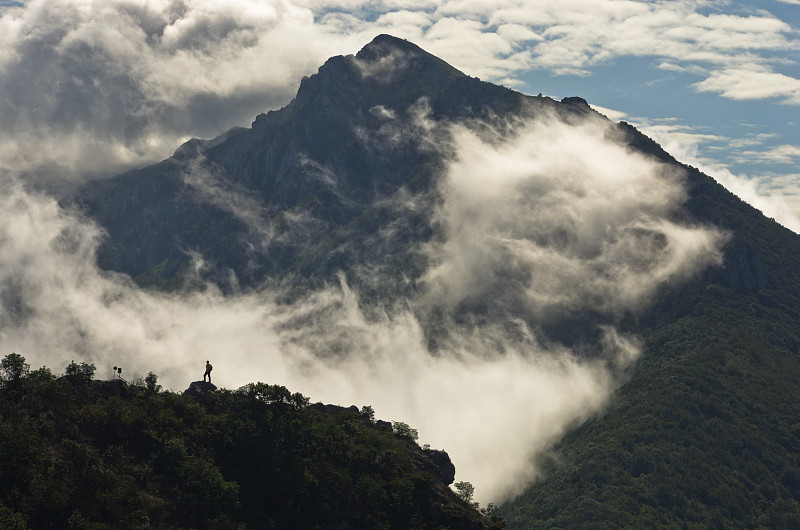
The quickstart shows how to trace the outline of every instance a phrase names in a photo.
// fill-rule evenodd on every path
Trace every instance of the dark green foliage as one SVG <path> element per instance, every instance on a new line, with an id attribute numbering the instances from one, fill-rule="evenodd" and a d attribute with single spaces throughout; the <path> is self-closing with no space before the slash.
<path id="1" fill-rule="evenodd" d="M 6 384 L 15 384 L 19 382 L 21 378 L 27 374 L 29 370 L 29 365 L 25 363 L 25 359 L 20 355 L 12 352 L 0 361 L 0 381 Z"/>
<path id="2" fill-rule="evenodd" d="M 87 383 L 91 382 L 96 369 L 94 364 L 88 364 L 84 362 L 78 364 L 73 361 L 65 368 L 65 373 L 67 376 L 71 376 L 82 382 Z"/>
<path id="3" fill-rule="evenodd" d="M 475 488 L 471 483 L 462 481 L 454 484 L 454 488 L 455 488 L 458 495 L 464 502 L 471 503 L 474 495 Z"/>
<path id="4" fill-rule="evenodd" d="M 417 466 L 424 453 L 413 441 L 376 427 L 370 406 L 356 412 L 327 413 L 308 406 L 308 399 L 283 387 L 255 382 L 235 391 L 223 390 L 209 394 L 201 403 L 188 396 L 159 391 L 155 374 L 149 374 L 142 385 L 86 379 L 94 367 L 72 362 L 65 377 L 57 379 L 45 368 L 16 377 L 20 385 L 0 387 L 0 528 L 46 528 L 502 528 L 502 522 L 465 504 L 431 473 Z M 3 368 L 24 366 L 24 358 L 10 355 L 3 360 Z"/>
<path id="5" fill-rule="evenodd" d="M 511 528 L 800 528 L 800 407 L 796 406 L 800 390 L 800 267 L 800 238 L 745 204 L 699 171 L 688 168 L 690 197 L 682 215 L 726 229 L 730 235 L 723 266 L 711 269 L 688 284 L 662 292 L 649 312 L 628 327 L 645 340 L 643 355 L 631 379 L 617 391 L 607 412 L 572 432 L 554 451 L 543 479 L 501 509 Z M 665 160 L 670 159 L 658 146 L 634 132 L 633 144 Z"/>
<path id="6" fill-rule="evenodd" d="M 148 391 L 153 392 L 159 392 L 162 387 L 157 384 L 157 375 L 150 371 L 146 377 L 145 376 L 144 382 L 146 387 Z"/>
<path id="7" fill-rule="evenodd" d="M 418 431 L 407 424 L 403 422 L 393 422 L 392 424 L 393 430 L 397 435 L 408 438 L 414 441 L 418 440 Z"/>

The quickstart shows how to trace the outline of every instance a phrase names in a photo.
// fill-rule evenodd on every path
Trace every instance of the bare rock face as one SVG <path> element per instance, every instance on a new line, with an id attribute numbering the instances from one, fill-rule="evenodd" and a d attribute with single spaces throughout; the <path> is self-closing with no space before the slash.
<path id="1" fill-rule="evenodd" d="M 430 471 L 440 480 L 446 485 L 450 485 L 454 482 L 455 474 L 455 467 L 446 451 L 441 450 L 429 449 L 423 449 L 423 453 L 427 456 L 429 463 L 431 464 L 424 466 Z"/>
<path id="2" fill-rule="evenodd" d="M 201 399 L 206 397 L 217 390 L 217 387 L 213 384 L 209 382 L 200 381 L 196 381 L 191 383 L 188 389 L 184 391 L 184 395 L 188 395 L 196 399 Z"/>

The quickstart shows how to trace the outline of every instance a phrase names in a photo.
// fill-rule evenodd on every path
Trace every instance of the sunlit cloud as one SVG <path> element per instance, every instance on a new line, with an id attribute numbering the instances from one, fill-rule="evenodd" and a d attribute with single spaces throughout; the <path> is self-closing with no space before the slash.
<path id="1" fill-rule="evenodd" d="M 749 175 L 742 175 L 732 172 L 727 164 L 714 156 L 702 155 L 700 147 L 707 142 L 716 142 L 729 143 L 741 147 L 760 145 L 764 141 L 774 136 L 768 132 L 746 138 L 730 141 L 722 137 L 693 132 L 692 128 L 683 124 L 650 124 L 646 123 L 638 124 L 642 131 L 657 141 L 668 152 L 684 163 L 692 165 L 710 175 L 730 191 L 778 222 L 796 233 L 800 233 L 800 201 L 797 196 L 798 184 L 797 175 L 777 175 L 773 174 Z M 778 163 L 790 163 L 800 157 L 796 146 L 785 145 L 773 149 L 744 151 L 731 155 L 732 159 L 738 159 L 743 162 Z M 712 146 L 705 146 L 703 151 L 712 150 Z"/>
<path id="2" fill-rule="evenodd" d="M 164 385 L 179 391 L 200 376 L 206 358 L 215 364 L 215 384 L 232 388 L 257 380 L 282 384 L 324 402 L 373 406 L 379 418 L 406 421 L 419 430 L 422 442 L 447 449 L 457 466 L 457 478 L 475 483 L 482 503 L 511 497 L 539 474 L 538 458 L 570 428 L 600 411 L 641 350 L 637 338 L 620 333 L 614 326 L 623 313 L 645 309 L 655 288 L 680 282 L 721 260 L 722 234 L 713 229 L 676 224 L 668 219 L 685 198 L 681 172 L 628 152 L 624 145 L 615 143 L 613 125 L 598 117 L 581 126 L 563 124 L 554 117 L 508 124 L 492 139 L 463 127 L 434 123 L 419 104 L 409 113 L 418 121 L 374 141 L 396 142 L 396 135 L 434 135 L 448 160 L 438 190 L 444 199 L 434 216 L 446 228 L 444 237 L 424 247 L 431 264 L 417 295 L 392 306 L 365 311 L 358 294 L 344 282 L 317 289 L 287 304 L 278 289 L 225 295 L 212 286 L 201 292 L 176 294 L 142 291 L 127 276 L 99 271 L 94 258 L 101 230 L 45 195 L 27 192 L 21 185 L 5 183 L 0 201 L 0 348 L 23 353 L 34 366 L 46 364 L 57 370 L 73 359 L 96 363 L 100 376 L 112 366 L 123 366 L 127 378 L 155 371 Z M 590 310 L 603 316 L 593 346 L 599 354 L 592 361 L 540 333 L 539 324 Z M 252 199 L 214 184 L 211 173 L 191 185 L 217 207 L 242 210 L 244 224 L 266 228 Z M 494 304 L 490 313 L 507 315 L 494 321 L 459 317 L 472 302 Z M 436 351 L 431 351 L 426 330 L 434 314 L 441 317 Z M 391 124 L 404 109 L 382 109 L 376 110 Z"/>
<path id="3" fill-rule="evenodd" d="M 784 144 L 762 150 L 748 150 L 737 153 L 734 157 L 741 161 L 756 162 L 767 164 L 796 164 L 800 159 L 800 146 Z"/>
<path id="4" fill-rule="evenodd" d="M 793 104 L 800 104 L 800 79 L 776 72 L 762 65 L 751 65 L 746 67 L 736 68 L 728 68 L 712 72 L 707 79 L 696 84 L 697 89 L 702 92 L 714 92 L 731 99 L 738 100 L 746 100 L 776 98 L 784 103 Z"/>

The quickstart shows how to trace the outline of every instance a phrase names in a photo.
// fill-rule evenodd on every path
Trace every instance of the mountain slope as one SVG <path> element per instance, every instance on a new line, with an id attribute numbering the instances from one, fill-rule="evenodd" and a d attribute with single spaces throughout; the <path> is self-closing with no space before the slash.
<path id="1" fill-rule="evenodd" d="M 576 428 L 559 444 L 537 482 L 502 508 L 511 527 L 630 526 L 790 526 L 798 522 L 798 415 L 790 400 L 799 393 L 800 238 L 749 206 L 694 168 L 684 166 L 630 125 L 610 123 L 579 98 L 530 97 L 468 77 L 410 43 L 381 35 L 354 56 L 334 57 L 302 83 L 295 100 L 282 109 L 258 116 L 250 129 L 235 129 L 212 141 L 191 140 L 163 163 L 84 187 L 72 198 L 109 233 L 98 253 L 102 267 L 131 274 L 142 286 L 171 289 L 193 288 L 210 279 L 228 292 L 263 288 L 314 289 L 343 275 L 364 308 L 404 306 L 417 317 L 432 355 L 443 343 L 473 339 L 495 355 L 505 354 L 496 330 L 537 353 L 567 348 L 582 359 L 607 362 L 610 375 L 623 380 L 605 412 Z M 480 168 L 472 202 L 456 204 L 459 219 L 468 224 L 487 217 L 495 224 L 473 235 L 448 222 L 447 208 L 459 190 L 441 185 L 453 177 L 455 135 L 467 130 L 476 150 L 512 142 L 528 122 L 557 123 L 541 135 L 586 125 L 614 151 L 629 153 L 644 180 L 650 171 L 680 190 L 674 203 L 647 203 L 617 225 L 607 219 L 626 207 L 626 190 L 581 187 L 596 172 L 623 173 L 619 157 L 609 166 L 588 136 L 565 136 L 589 153 L 579 172 L 547 166 L 541 177 L 563 185 L 544 217 L 530 217 L 542 226 L 516 226 L 517 214 L 548 207 L 548 190 L 540 183 L 518 186 L 492 204 L 494 188 L 507 182 L 492 179 L 494 167 Z M 618 366 L 605 344 L 609 329 L 641 341 L 639 362 Z M 660 265 L 695 243 L 713 248 L 691 268 L 654 275 Z M 593 275 L 573 299 L 548 290 L 551 284 L 573 288 L 556 273 L 575 269 Z M 595 194 L 602 198 L 587 220 L 579 216 L 552 219 L 563 211 L 571 212 Z M 442 267 L 442 251 L 460 235 L 467 251 Z M 644 280 L 630 299 L 615 299 L 639 273 Z M 453 271 L 454 280 L 437 291 L 433 273 Z M 498 148 L 497 172 L 518 170 L 504 165 L 514 154 Z M 529 257 L 557 254 L 557 266 L 549 268 Z M 545 137 L 533 135 L 524 140 L 554 150 Z M 490 264 L 472 277 L 471 265 Z M 472 239 L 487 243 L 488 250 L 471 246 Z M 626 275 L 613 275 L 619 262 Z"/>
<path id="2" fill-rule="evenodd" d="M 511 528 L 592 527 L 660 527 L 672 525 L 694 528 L 800 528 L 800 428 L 800 413 L 794 401 L 800 390 L 800 280 L 796 264 L 800 258 L 798 236 L 769 219 L 690 167 L 690 193 L 685 214 L 727 229 L 731 235 L 722 267 L 707 271 L 702 277 L 674 291 L 664 292 L 634 328 L 645 340 L 643 354 L 630 381 L 617 390 L 607 411 L 569 434 L 554 451 L 542 480 L 500 509 Z M 669 156 L 651 143 L 647 149 L 665 160 Z"/>
<path id="3" fill-rule="evenodd" d="M 392 277 L 392 267 L 383 264 L 389 254 L 406 275 L 415 273 L 407 265 L 416 261 L 415 247 L 432 236 L 430 203 L 414 209 L 403 209 L 403 194 L 433 202 L 432 192 L 444 160 L 425 129 L 426 123 L 451 122 L 551 111 L 567 114 L 588 112 L 587 106 L 560 104 L 547 98 L 533 98 L 471 78 L 410 43 L 383 34 L 354 56 L 330 58 L 316 74 L 302 81 L 296 97 L 287 107 L 258 116 L 249 129 L 235 129 L 212 141 L 191 140 L 165 162 L 115 178 L 88 184 L 75 195 L 79 204 L 107 230 L 109 237 L 98 252 L 102 267 L 125 272 L 145 286 L 179 286 L 193 259 L 206 263 L 206 277 L 224 287 L 254 287 L 266 279 L 298 274 L 304 278 L 331 279 L 337 270 L 350 271 L 366 262 L 387 270 L 385 277 Z"/>

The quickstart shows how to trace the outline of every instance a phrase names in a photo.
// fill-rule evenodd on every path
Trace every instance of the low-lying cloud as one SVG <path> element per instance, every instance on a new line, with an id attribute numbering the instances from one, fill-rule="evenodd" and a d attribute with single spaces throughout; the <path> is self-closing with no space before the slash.
<path id="1" fill-rule="evenodd" d="M 449 162 L 440 184 L 441 204 L 435 216 L 445 237 L 424 247 L 432 263 L 420 288 L 421 295 L 392 307 L 366 309 L 344 280 L 286 303 L 279 292 L 267 290 L 225 296 L 211 285 L 203 292 L 168 294 L 143 291 L 123 275 L 98 270 L 94 255 L 101 233 L 92 223 L 58 207 L 55 199 L 6 181 L 0 201 L 0 351 L 23 353 L 34 367 L 45 364 L 59 372 L 70 360 L 95 362 L 100 378 L 121 364 L 125 378 L 156 372 L 164 385 L 179 391 L 200 377 L 206 359 L 215 364 L 214 382 L 231 389 L 256 380 L 285 385 L 323 402 L 374 406 L 379 418 L 407 422 L 420 431 L 420 442 L 447 449 L 457 466 L 457 479 L 474 482 L 480 502 L 502 501 L 538 476 L 537 459 L 570 428 L 602 410 L 621 375 L 639 355 L 638 340 L 615 329 L 617 315 L 646 307 L 655 287 L 682 280 L 719 259 L 720 235 L 713 230 L 677 224 L 669 219 L 683 199 L 681 176 L 645 158 L 630 154 L 609 139 L 608 121 L 572 126 L 550 119 L 516 125 L 513 135 L 479 136 L 463 127 L 449 128 Z M 598 354 L 589 358 L 541 335 L 538 325 L 545 318 L 567 318 L 586 309 L 606 315 L 593 338 Z M 427 318 L 435 307 L 444 317 L 438 324 L 446 328 L 432 352 Z M 206 182 L 202 185 L 216 201 L 231 198 Z"/>
<path id="2" fill-rule="evenodd" d="M 669 281 L 680 281 L 705 266 L 720 261 L 718 232 L 683 226 L 669 220 L 670 215 L 684 199 L 682 171 L 633 153 L 605 138 L 614 133 L 611 124 L 603 119 L 589 119 L 578 127 L 551 118 L 519 125 L 513 138 L 496 145 L 459 126 L 454 135 L 457 157 L 449 168 L 444 189 L 445 203 L 439 220 L 448 228 L 447 242 L 431 251 L 434 264 L 427 276 L 433 298 L 454 305 L 478 293 L 486 297 L 503 296 L 503 287 L 509 287 L 514 295 L 524 293 L 525 309 L 538 318 L 553 311 L 574 312 L 588 308 L 615 316 L 647 305 L 656 289 Z"/>
<path id="3" fill-rule="evenodd" d="M 513 83 L 514 74 L 533 67 L 579 71 L 606 59 L 596 43 L 621 27 L 607 15 L 600 36 L 571 31 L 582 24 L 561 18 L 581 10 L 547 9 L 525 29 L 508 21 L 533 12 L 514 2 L 493 13 L 475 3 L 476 21 L 461 17 L 454 2 L 439 9 L 427 0 L 401 11 L 388 1 L 375 21 L 349 13 L 315 2 L 115 1 L 34 0 L 0 11 L 0 353 L 21 352 L 35 368 L 45 364 L 59 372 L 70 360 L 94 362 L 101 378 L 121 364 L 126 378 L 156 372 L 164 385 L 179 391 L 200 377 L 206 359 L 215 363 L 214 383 L 232 388 L 257 380 L 284 385 L 325 402 L 374 406 L 378 417 L 407 422 L 419 430 L 422 442 L 447 449 L 457 465 L 457 480 L 473 481 L 480 501 L 503 501 L 537 476 L 537 457 L 574 425 L 599 412 L 639 352 L 637 338 L 621 334 L 613 325 L 621 315 L 646 308 L 658 286 L 679 282 L 720 259 L 721 234 L 709 229 L 678 224 L 671 215 L 684 199 L 681 175 L 617 146 L 606 121 L 570 127 L 554 119 L 512 124 L 513 134 L 492 136 L 458 126 L 443 131 L 425 120 L 425 102 L 408 111 L 377 106 L 370 111 L 386 122 L 378 136 L 362 136 L 368 150 L 417 143 L 433 150 L 445 145 L 449 162 L 439 190 L 442 200 L 434 218 L 445 236 L 424 246 L 431 264 L 414 298 L 392 307 L 366 309 L 344 280 L 287 303 L 280 292 L 265 290 L 226 296 L 212 286 L 187 295 L 141 291 L 127 276 L 98 270 L 94 256 L 103 231 L 87 220 L 59 208 L 56 198 L 77 183 L 164 158 L 189 136 L 211 137 L 230 127 L 249 123 L 258 112 L 288 103 L 303 75 L 310 74 L 331 54 L 354 51 L 381 30 L 413 38 L 470 73 Z M 275 235 L 261 203 L 240 190 L 223 184 L 211 170 L 187 175 L 187 184 L 218 208 L 237 214 L 254 240 L 269 242 Z M 542 324 L 587 312 L 599 314 L 592 346 L 598 355 L 587 358 L 542 332 Z M 335 191 L 337 177 L 308 159 L 304 165 Z M 654 15 L 644 4 L 627 3 L 625 20 Z M 432 202 L 400 193 L 405 208 L 427 208 Z M 765 15 L 769 32 L 778 29 L 776 48 L 784 47 L 783 26 Z M 286 218 L 301 229 L 315 219 Z M 491 16 L 500 29 L 489 33 L 484 18 Z M 566 56 L 559 44 L 568 44 L 573 53 Z M 732 20 L 746 26 L 757 18 Z M 700 25 L 720 19 L 701 16 Z M 619 48 L 611 54 L 639 54 Z"/>

